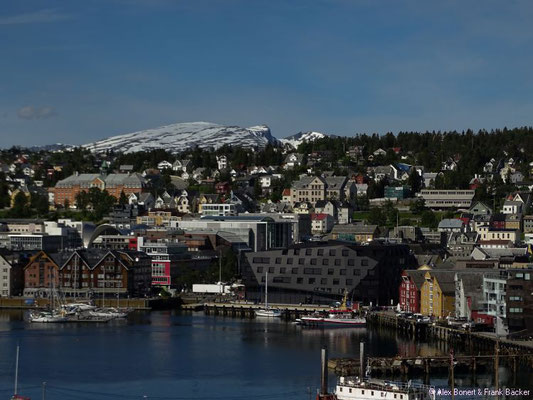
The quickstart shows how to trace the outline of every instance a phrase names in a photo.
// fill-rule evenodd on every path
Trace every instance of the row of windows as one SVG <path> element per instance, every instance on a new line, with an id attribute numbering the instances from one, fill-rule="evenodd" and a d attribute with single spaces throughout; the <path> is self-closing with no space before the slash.
<path id="1" fill-rule="evenodd" d="M 350 286 L 354 284 L 353 279 L 347 279 L 342 281 L 336 277 L 330 281 L 326 278 L 320 278 L 320 279 L 313 277 L 308 278 L 298 277 L 296 280 L 296 284 L 310 284 L 331 285 L 341 285 L 341 281 L 344 286 Z M 292 284 L 292 277 L 275 277 L 273 280 L 274 283 L 279 283 Z M 265 283 L 265 277 L 263 276 L 260 282 Z"/>
<path id="2" fill-rule="evenodd" d="M 307 263 L 311 265 L 317 265 L 318 263 L 317 258 L 308 259 L 302 258 L 298 258 L 298 265 L 304 265 Z M 253 263 L 260 264 L 267 264 L 271 263 L 269 258 L 253 257 Z M 342 259 L 337 258 L 333 260 L 333 265 L 340 266 L 342 263 Z M 355 266 L 355 259 L 351 258 L 347 260 L 347 266 Z M 330 265 L 330 258 L 323 258 L 321 264 L 324 265 Z M 361 266 L 368 266 L 368 259 L 365 258 L 361 259 Z M 282 257 L 275 258 L 275 264 L 282 264 L 283 262 Z M 287 258 L 285 263 L 290 265 L 293 264 L 293 258 Z"/>
<path id="3" fill-rule="evenodd" d="M 303 268 L 303 274 L 310 275 L 323 275 L 325 270 L 321 268 Z M 290 269 L 290 274 L 296 275 L 300 273 L 300 269 L 295 267 Z M 333 268 L 327 268 L 327 275 L 335 275 L 335 269 Z M 265 272 L 265 268 L 261 267 L 256 267 L 256 273 L 261 274 Z M 353 276 L 360 276 L 362 271 L 358 269 L 353 269 Z M 282 267 L 278 269 L 280 274 L 284 274 L 288 273 L 287 268 Z M 271 274 L 276 273 L 275 267 L 268 267 L 267 271 Z M 347 275 L 347 268 L 338 270 L 340 275 Z M 374 271 L 369 269 L 368 274 L 372 276 L 374 275 Z"/>

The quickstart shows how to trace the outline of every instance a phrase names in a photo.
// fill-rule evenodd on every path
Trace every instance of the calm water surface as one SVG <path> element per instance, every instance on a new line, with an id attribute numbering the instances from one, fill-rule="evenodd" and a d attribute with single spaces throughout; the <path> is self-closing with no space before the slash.
<path id="1" fill-rule="evenodd" d="M 0 398 L 8 398 L 13 391 L 16 344 L 20 343 L 19 393 L 41 400 L 41 382 L 47 382 L 46 400 L 89 399 L 274 399 L 303 400 L 313 398 L 320 381 L 320 348 L 327 344 L 331 357 L 358 357 L 360 341 L 366 341 L 367 354 L 375 356 L 393 356 L 397 354 L 445 354 L 446 349 L 401 339 L 390 333 L 379 333 L 361 328 L 333 329 L 328 330 L 304 329 L 291 323 L 274 320 L 251 320 L 226 317 L 206 316 L 201 313 L 185 314 L 168 311 L 135 314 L 127 320 L 101 324 L 31 324 L 25 321 L 25 313 L 0 311 Z M 524 386 L 532 374 L 526 370 L 515 387 Z M 490 379 L 478 380 L 478 386 L 490 386 Z M 433 382 L 445 386 L 446 381 L 441 379 Z"/>

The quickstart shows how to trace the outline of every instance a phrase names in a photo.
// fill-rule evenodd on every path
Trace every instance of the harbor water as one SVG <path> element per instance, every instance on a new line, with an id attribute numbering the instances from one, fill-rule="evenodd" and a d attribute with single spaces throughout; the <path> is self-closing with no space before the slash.
<path id="1" fill-rule="evenodd" d="M 102 399 L 278 399 L 298 400 L 314 399 L 320 382 L 320 348 L 324 345 L 328 346 L 330 357 L 358 357 L 360 342 L 365 342 L 367 354 L 372 356 L 419 355 L 445 354 L 449 350 L 441 345 L 415 342 L 385 331 L 372 331 L 365 328 L 317 329 L 302 328 L 290 322 L 273 319 L 245 319 L 172 311 L 136 312 L 125 320 L 115 320 L 105 324 L 30 324 L 24 311 L 0 311 L 0 398 L 8 398 L 13 394 L 16 346 L 20 344 L 19 394 L 41 400 L 45 381 L 45 396 L 47 400 Z M 528 368 L 522 369 L 517 377 L 513 377 L 502 367 L 501 378 L 504 383 L 516 388 L 528 388 L 533 374 Z M 492 387 L 491 375 L 478 377 L 476 387 Z M 457 376 L 457 384 L 468 387 L 473 384 L 468 377 Z M 446 377 L 434 377 L 431 384 L 447 387 Z M 334 377 L 330 375 L 330 386 L 334 387 Z"/>

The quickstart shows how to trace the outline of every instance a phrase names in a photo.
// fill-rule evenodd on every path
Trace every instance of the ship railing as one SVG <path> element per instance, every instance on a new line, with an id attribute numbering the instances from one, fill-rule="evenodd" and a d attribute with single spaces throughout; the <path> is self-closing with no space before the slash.
<path id="1" fill-rule="evenodd" d="M 402 392 L 419 391 L 429 392 L 430 389 L 434 389 L 434 386 L 433 386 L 411 381 L 407 382 L 403 382 L 383 380 L 378 380 L 370 378 L 366 378 L 362 380 L 356 377 L 350 378 L 345 377 L 343 381 L 339 381 L 339 385 L 342 386 L 358 388 L 365 388 L 377 390 L 385 390 Z"/>

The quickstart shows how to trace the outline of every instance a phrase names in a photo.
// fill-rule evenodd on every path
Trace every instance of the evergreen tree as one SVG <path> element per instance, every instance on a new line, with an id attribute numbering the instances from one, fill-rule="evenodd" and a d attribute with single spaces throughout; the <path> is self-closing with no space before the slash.
<path id="1" fill-rule="evenodd" d="M 411 193 L 414 195 L 416 193 L 420 192 L 420 191 L 422 187 L 422 178 L 417 171 L 413 168 L 412 169 L 409 175 L 408 181 L 408 185 L 409 185 L 411 189 Z"/>
<path id="2" fill-rule="evenodd" d="M 16 218 L 26 217 L 30 215 L 30 211 L 27 197 L 21 190 L 14 196 L 13 206 L 10 215 Z"/>
<path id="3" fill-rule="evenodd" d="M 128 204 L 128 199 L 125 194 L 122 190 L 119 199 L 118 204 L 123 207 Z"/>

